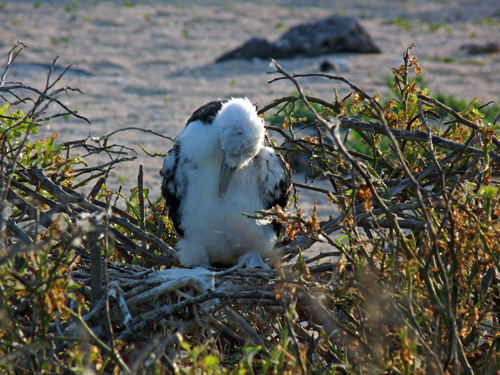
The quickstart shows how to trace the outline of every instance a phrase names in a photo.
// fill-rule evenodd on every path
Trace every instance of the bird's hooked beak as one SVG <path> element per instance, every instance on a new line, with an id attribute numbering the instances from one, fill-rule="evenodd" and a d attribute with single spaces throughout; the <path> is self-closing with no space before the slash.
<path id="1" fill-rule="evenodd" d="M 229 185 L 234 172 L 236 169 L 236 167 L 231 167 L 226 161 L 225 155 L 224 154 L 222 161 L 220 169 L 219 184 L 219 197 L 222 198 L 226 191 Z"/>

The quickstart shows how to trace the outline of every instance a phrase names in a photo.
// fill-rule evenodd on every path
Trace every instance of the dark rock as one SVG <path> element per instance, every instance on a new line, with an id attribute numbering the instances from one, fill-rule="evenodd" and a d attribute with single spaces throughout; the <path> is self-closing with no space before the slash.
<path id="1" fill-rule="evenodd" d="M 325 59 L 320 63 L 319 68 L 321 72 L 325 72 L 338 71 L 339 69 L 339 67 L 329 59 Z"/>
<path id="2" fill-rule="evenodd" d="M 274 44 L 270 42 L 263 38 L 252 37 L 251 39 L 246 42 L 241 46 L 219 57 L 216 61 L 218 62 L 236 59 L 250 60 L 254 58 L 258 58 L 265 59 L 273 57 L 278 58 L 284 57 L 281 49 Z"/>
<path id="3" fill-rule="evenodd" d="M 461 50 L 465 50 L 466 53 L 470 55 L 477 54 L 483 54 L 496 53 L 500 52 L 500 46 L 498 42 L 489 42 L 491 43 L 486 43 L 481 45 L 477 44 L 466 44 L 461 46 L 460 48 Z"/>
<path id="4" fill-rule="evenodd" d="M 377 53 L 381 52 L 379 48 L 373 41 L 356 19 L 349 17 L 333 15 L 327 18 L 314 22 L 303 24 L 293 27 L 286 32 L 275 44 L 288 51 L 290 55 L 318 56 L 319 55 L 340 52 Z"/>
<path id="5" fill-rule="evenodd" d="M 262 38 L 253 38 L 234 50 L 227 53 L 218 58 L 217 62 L 233 59 L 244 59 L 249 60 L 255 58 L 265 59 L 270 58 L 292 58 L 296 56 L 315 56 L 337 52 L 374 53 L 381 53 L 379 48 L 355 18 L 333 15 L 327 18 L 317 21 L 303 24 L 293 27 L 283 34 L 280 39 L 272 43 Z"/>

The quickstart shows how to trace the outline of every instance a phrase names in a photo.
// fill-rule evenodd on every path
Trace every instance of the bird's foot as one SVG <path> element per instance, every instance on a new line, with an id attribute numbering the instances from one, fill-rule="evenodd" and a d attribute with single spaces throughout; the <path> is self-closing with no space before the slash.
<path id="1" fill-rule="evenodd" d="M 247 268 L 255 268 L 268 269 L 270 268 L 262 259 L 258 251 L 253 251 L 253 250 L 247 252 L 240 257 L 237 264 L 233 267 L 236 269 Z"/>

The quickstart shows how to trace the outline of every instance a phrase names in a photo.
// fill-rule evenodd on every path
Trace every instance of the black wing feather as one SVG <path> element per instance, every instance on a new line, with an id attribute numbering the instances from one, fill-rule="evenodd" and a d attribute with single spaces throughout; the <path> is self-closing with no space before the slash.
<path id="1" fill-rule="evenodd" d="M 180 156 L 180 148 L 179 144 L 175 144 L 173 148 L 168 153 L 166 158 L 164 167 L 160 173 L 163 177 L 161 190 L 163 198 L 164 198 L 168 207 L 168 215 L 173 224 L 176 231 L 179 236 L 183 237 L 184 233 L 180 225 L 181 221 L 181 214 L 180 207 L 182 199 L 182 192 L 177 188 L 179 187 L 177 181 L 178 177 L 177 175 Z M 170 161 L 167 166 L 167 160 Z M 174 160 L 169 160 L 171 157 Z"/>
<path id="2" fill-rule="evenodd" d="M 196 121 L 200 121 L 207 125 L 211 124 L 220 110 L 222 108 L 223 104 L 227 102 L 227 100 L 215 100 L 217 101 L 212 101 L 202 106 L 193 112 L 193 113 L 187 121 L 185 126 L 187 126 L 192 122 Z"/>
<path id="3" fill-rule="evenodd" d="M 290 167 L 281 154 L 276 151 L 273 156 L 282 168 L 281 178 L 272 186 L 266 186 L 265 190 L 272 193 L 266 195 L 264 202 L 266 210 L 273 208 L 277 205 L 284 209 L 285 209 L 290 199 L 293 185 L 292 178 L 292 172 Z M 285 225 L 280 223 L 276 220 L 273 220 L 272 223 L 274 231 L 278 237 L 285 231 Z M 269 158 L 266 161 L 266 168 L 269 169 Z M 262 182 L 267 185 L 269 181 L 267 178 Z"/>
<path id="4" fill-rule="evenodd" d="M 268 200 L 266 209 L 269 209 L 277 205 L 278 205 L 282 208 L 286 208 L 291 195 L 292 189 L 292 172 L 290 166 L 278 152 L 274 155 L 279 158 L 280 163 L 283 168 L 283 175 L 277 184 L 273 188 L 277 193 L 271 196 L 271 199 Z"/>

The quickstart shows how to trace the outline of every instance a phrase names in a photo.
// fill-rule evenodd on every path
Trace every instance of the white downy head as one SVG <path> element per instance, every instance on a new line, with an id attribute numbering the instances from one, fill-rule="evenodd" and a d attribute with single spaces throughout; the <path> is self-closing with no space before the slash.
<path id="1" fill-rule="evenodd" d="M 214 125 L 218 131 L 220 144 L 223 154 L 223 158 L 221 166 L 220 175 L 219 195 L 222 196 L 226 190 L 234 171 L 248 163 L 253 157 L 259 153 L 263 146 L 265 133 L 264 121 L 257 113 L 255 106 L 246 98 L 234 98 L 224 104 L 214 121 Z"/>

